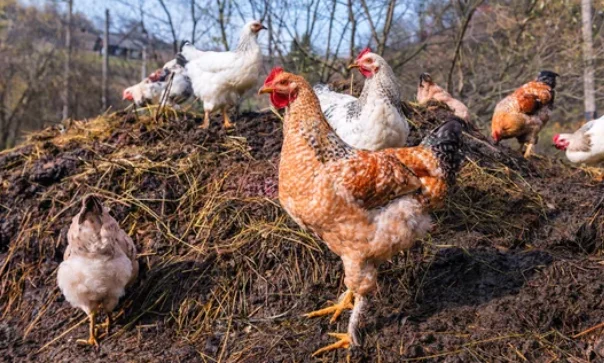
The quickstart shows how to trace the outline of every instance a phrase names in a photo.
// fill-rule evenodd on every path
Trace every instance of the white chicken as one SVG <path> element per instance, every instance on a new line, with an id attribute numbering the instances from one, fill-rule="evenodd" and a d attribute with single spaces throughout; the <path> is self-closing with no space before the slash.
<path id="1" fill-rule="evenodd" d="M 93 345 L 98 345 L 96 337 L 95 321 L 97 313 L 104 311 L 108 317 L 105 323 L 107 334 L 111 324 L 111 312 L 117 304 L 120 297 L 124 295 L 125 287 L 135 281 L 138 275 L 138 263 L 136 259 L 136 248 L 130 237 L 121 229 L 116 221 L 107 211 L 96 197 L 90 196 L 84 198 L 80 212 L 73 219 L 67 236 L 68 245 L 64 255 L 64 260 L 59 266 L 57 279 L 59 287 L 68 302 L 74 307 L 82 309 L 88 315 L 90 322 L 89 338 L 78 340 L 78 344 Z"/>
<path id="2" fill-rule="evenodd" d="M 367 48 L 360 53 L 355 61 L 350 67 L 358 68 L 361 73 L 366 79 L 361 95 L 358 99 L 350 95 L 334 92 L 324 85 L 315 85 L 314 90 L 319 99 L 322 110 L 329 124 L 343 141 L 356 148 L 375 151 L 387 148 L 406 146 L 407 138 L 409 134 L 409 126 L 407 120 L 402 111 L 400 87 L 391 68 L 384 59 Z"/>
<path id="3" fill-rule="evenodd" d="M 161 88 L 160 102 L 165 102 L 174 107 L 178 107 L 178 105 L 187 101 L 193 93 L 191 81 L 185 68 L 174 59 L 168 62 L 161 68 L 156 71 L 148 77 L 150 81 L 159 84 Z"/>
<path id="4" fill-rule="evenodd" d="M 566 151 L 566 155 L 569 160 L 574 163 L 583 163 L 589 165 L 597 165 L 604 162 L 604 116 L 596 120 L 592 120 L 584 125 L 572 134 L 558 134 L 553 137 L 554 144 L 557 149 Z"/>
<path id="5" fill-rule="evenodd" d="M 142 81 L 130 87 L 126 88 L 123 92 L 123 100 L 131 101 L 138 107 L 142 107 L 157 101 L 165 85 L 160 82 L 154 82 L 147 78 Z"/>
<path id="6" fill-rule="evenodd" d="M 262 66 L 262 53 L 257 41 L 258 33 L 265 28 L 259 21 L 251 21 L 244 26 L 236 50 L 227 52 L 200 51 L 188 42 L 184 43 L 177 57 L 179 64 L 185 66 L 192 83 L 192 87 L 196 97 L 202 101 L 205 113 L 201 128 L 208 128 L 210 115 L 213 111 L 221 110 L 224 118 L 224 126 L 228 128 L 233 126 L 228 116 L 228 109 L 237 103 L 241 96 L 256 85 Z"/>

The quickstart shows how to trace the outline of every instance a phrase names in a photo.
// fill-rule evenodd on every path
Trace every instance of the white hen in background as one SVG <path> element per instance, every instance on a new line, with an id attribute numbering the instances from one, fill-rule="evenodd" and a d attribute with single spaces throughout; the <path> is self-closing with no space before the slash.
<path id="1" fill-rule="evenodd" d="M 319 99 L 322 110 L 329 124 L 344 141 L 355 148 L 365 149 L 374 151 L 386 148 L 406 146 L 407 138 L 409 134 L 409 125 L 402 111 L 401 94 L 400 89 L 393 71 L 384 59 L 367 48 L 359 54 L 355 62 L 349 67 L 357 67 L 366 79 L 361 95 L 358 99 L 350 95 L 334 92 L 324 85 L 315 85 L 314 90 Z"/>
<path id="2" fill-rule="evenodd" d="M 81 344 L 92 345 L 98 345 L 96 338 L 95 319 L 98 312 L 103 311 L 107 314 L 106 327 L 108 333 L 111 322 L 111 312 L 117 304 L 120 297 L 124 295 L 125 287 L 135 281 L 138 275 L 138 263 L 136 259 L 136 248 L 130 237 L 121 229 L 116 221 L 102 205 L 96 197 L 89 196 L 83 200 L 80 212 L 73 219 L 67 236 L 68 244 L 64 254 L 64 261 L 60 264 L 57 277 L 58 285 L 68 302 L 74 307 L 82 309 L 89 316 L 90 324 L 89 338 L 76 341 Z"/>
<path id="3" fill-rule="evenodd" d="M 174 59 L 168 62 L 160 69 L 159 69 L 149 76 L 150 81 L 160 84 L 162 90 L 159 99 L 161 101 L 165 100 L 170 105 L 174 107 L 178 107 L 178 105 L 187 101 L 193 93 L 191 81 L 185 68 Z"/>
<path id="4" fill-rule="evenodd" d="M 233 126 L 229 119 L 227 112 L 230 107 L 236 104 L 240 97 L 247 91 L 256 85 L 262 66 L 262 53 L 257 41 L 258 33 L 265 28 L 259 21 L 252 21 L 244 25 L 236 51 L 225 52 L 200 51 L 188 42 L 183 45 L 181 51 L 177 56 L 179 63 L 185 66 L 192 83 L 194 93 L 203 103 L 205 113 L 202 128 L 207 128 L 209 124 L 210 113 L 221 109 L 224 119 L 224 126 L 228 128 Z"/>
<path id="5" fill-rule="evenodd" d="M 138 107 L 145 106 L 154 102 L 158 99 L 164 87 L 163 83 L 156 82 L 152 82 L 148 77 L 142 81 L 130 87 L 126 88 L 123 92 L 123 100 L 131 101 Z"/>
<path id="6" fill-rule="evenodd" d="M 604 162 L 604 116 L 596 120 L 588 122 L 579 129 L 574 134 L 558 134 L 552 137 L 556 148 L 566 151 L 566 155 L 569 160 L 574 163 L 583 163 L 589 165 L 596 165 Z"/>

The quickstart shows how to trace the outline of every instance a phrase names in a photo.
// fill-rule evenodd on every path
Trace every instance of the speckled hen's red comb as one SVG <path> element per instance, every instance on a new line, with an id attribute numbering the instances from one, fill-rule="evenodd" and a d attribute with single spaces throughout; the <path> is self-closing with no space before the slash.
<path id="1" fill-rule="evenodd" d="M 264 83 L 266 85 L 273 81 L 277 75 L 278 75 L 284 71 L 283 68 L 279 67 L 274 67 L 267 77 Z"/>
<path id="2" fill-rule="evenodd" d="M 361 51 L 357 57 L 357 60 L 360 60 L 365 54 L 366 56 L 366 54 L 371 52 L 371 49 L 368 47 L 366 48 L 362 51 Z"/>

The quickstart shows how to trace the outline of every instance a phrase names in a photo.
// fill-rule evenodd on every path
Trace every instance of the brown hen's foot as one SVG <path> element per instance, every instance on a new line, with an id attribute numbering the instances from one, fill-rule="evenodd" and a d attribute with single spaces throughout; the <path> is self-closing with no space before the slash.
<path id="1" fill-rule="evenodd" d="M 204 115 L 204 119 L 203 122 L 200 126 L 201 129 L 207 129 L 209 126 L 210 117 L 209 112 L 206 111 Z"/>
<path id="2" fill-rule="evenodd" d="M 88 339 L 80 339 L 76 340 L 76 343 L 82 345 L 94 346 L 98 346 L 98 343 L 96 339 L 95 322 L 96 314 L 97 313 L 93 312 L 89 315 L 89 323 L 90 321 L 89 329 L 89 334 L 90 334 Z"/>
<path id="3" fill-rule="evenodd" d="M 76 340 L 76 343 L 80 345 L 91 346 L 98 346 L 98 343 L 95 337 L 91 336 L 90 335 L 89 339 L 80 339 Z"/>
<path id="4" fill-rule="evenodd" d="M 328 333 L 329 336 L 334 337 L 338 339 L 338 341 L 330 345 L 324 347 L 316 351 L 312 355 L 313 357 L 332 350 L 341 349 L 349 349 L 352 344 L 352 339 L 348 333 Z"/>
<path id="5" fill-rule="evenodd" d="M 524 158 L 527 159 L 528 159 L 531 154 L 533 146 L 533 144 L 528 144 L 526 150 L 524 154 Z"/>
<path id="6" fill-rule="evenodd" d="M 112 324 L 112 320 L 111 315 L 110 313 L 107 313 L 107 317 L 104 323 L 98 325 L 97 328 L 104 328 L 104 333 L 98 338 L 102 338 L 109 335 L 110 331 L 110 328 Z"/>
<path id="7" fill-rule="evenodd" d="M 330 321 L 332 324 L 339 317 L 344 310 L 349 309 L 353 309 L 354 306 L 352 302 L 354 296 L 352 291 L 349 290 L 345 292 L 343 298 L 339 302 L 332 306 L 322 309 L 305 314 L 305 316 L 309 318 L 326 315 L 332 313 L 334 314 Z"/>
<path id="8" fill-rule="evenodd" d="M 223 110 L 224 126 L 227 129 L 234 127 L 234 125 L 235 124 L 231 123 L 230 119 L 226 110 Z"/>

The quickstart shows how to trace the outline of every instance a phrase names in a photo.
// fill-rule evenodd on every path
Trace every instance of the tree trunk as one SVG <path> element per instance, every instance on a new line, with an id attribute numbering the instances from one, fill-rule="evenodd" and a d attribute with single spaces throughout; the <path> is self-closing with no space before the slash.
<path id="1" fill-rule="evenodd" d="M 595 119 L 597 115 L 595 100 L 594 69 L 593 43 L 592 26 L 592 15 L 591 0 L 581 0 L 582 10 L 582 24 L 583 46 L 584 72 L 584 96 L 585 116 L 586 122 Z"/>
<path id="2" fill-rule="evenodd" d="M 70 114 L 70 85 L 71 63 L 72 48 L 71 41 L 72 20 L 73 8 L 73 0 L 68 0 L 68 4 L 67 23 L 65 43 L 66 47 L 66 56 L 64 72 L 64 84 L 63 107 L 62 115 L 63 119 L 69 118 Z"/>
<path id="3" fill-rule="evenodd" d="M 454 57 L 451 64 L 447 79 L 447 91 L 453 95 L 453 90 L 452 75 L 460 55 L 461 48 L 465 34 L 474 14 L 477 9 L 485 0 L 480 0 L 472 4 L 468 4 L 467 12 L 461 7 L 461 13 L 466 14 L 462 19 L 460 31 L 457 39 L 455 48 L 454 53 Z"/>
<path id="4" fill-rule="evenodd" d="M 148 59 L 147 51 L 147 47 L 145 44 L 142 49 L 142 55 L 141 74 L 141 80 L 143 80 L 147 77 L 148 73 L 147 68 L 147 57 Z"/>
<path id="5" fill-rule="evenodd" d="M 102 75 L 102 109 L 103 111 L 107 110 L 108 106 L 108 89 L 109 67 L 109 11 L 110 10 L 106 9 L 105 14 L 105 23 L 103 43 L 103 52 Z"/>

